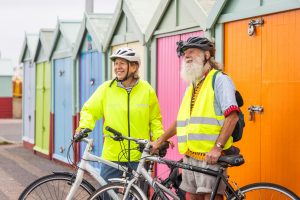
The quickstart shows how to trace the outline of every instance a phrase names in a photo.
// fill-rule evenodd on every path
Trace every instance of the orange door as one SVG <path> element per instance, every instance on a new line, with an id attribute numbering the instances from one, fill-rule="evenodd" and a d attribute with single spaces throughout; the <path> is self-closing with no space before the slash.
<path id="1" fill-rule="evenodd" d="M 246 125 L 242 140 L 234 145 L 239 146 L 244 157 L 245 157 L 246 163 L 240 167 L 229 170 L 229 173 L 239 185 L 244 185 L 247 183 L 251 183 L 261 179 L 260 174 L 261 168 L 260 164 L 261 158 L 261 151 L 260 126 L 261 122 L 260 115 L 255 115 L 255 121 L 248 121 L 248 113 L 247 108 L 251 105 L 261 105 L 261 31 L 258 29 L 255 37 L 249 37 L 247 33 L 248 21 L 250 20 L 244 20 L 226 24 L 225 25 L 224 29 L 225 43 L 224 49 L 225 55 L 225 70 L 232 78 L 236 87 L 240 92 L 244 99 L 244 105 L 242 109 L 245 115 Z"/>
<path id="2" fill-rule="evenodd" d="M 263 27 L 262 44 L 262 104 L 265 108 L 261 123 L 262 155 L 261 165 L 263 165 L 261 175 L 263 181 L 271 181 L 286 186 L 300 195 L 300 188 L 299 183 L 295 180 L 300 180 L 300 161 L 299 157 L 300 147 L 300 124 L 298 118 L 300 111 L 300 56 L 299 52 L 300 44 L 300 26 L 299 22 L 300 18 L 300 10 L 291 11 L 267 16 L 264 17 L 265 23 Z"/>
<path id="3" fill-rule="evenodd" d="M 298 118 L 300 111 L 299 101 L 300 97 L 300 58 L 298 49 L 300 46 L 300 24 L 298 23 L 300 19 L 300 10 L 295 10 L 281 13 L 263 16 L 264 22 L 263 26 L 256 28 L 256 34 L 253 36 L 248 36 L 247 31 L 249 19 L 229 23 L 225 24 L 224 31 L 225 47 L 224 45 L 225 59 L 225 71 L 232 77 L 238 90 L 242 93 L 245 103 L 243 109 L 246 119 L 246 126 L 244 135 L 242 141 L 237 144 L 245 158 L 246 162 L 243 166 L 232 169 L 229 172 L 240 185 L 248 183 L 261 181 L 277 183 L 287 187 L 295 192 L 299 195 L 300 191 L 299 183 L 295 180 L 300 180 L 300 168 L 299 149 L 300 139 L 299 135 L 300 125 Z M 264 112 L 261 114 L 255 114 L 255 119 L 249 122 L 247 108 L 251 105 L 260 105 L 264 107 Z"/>

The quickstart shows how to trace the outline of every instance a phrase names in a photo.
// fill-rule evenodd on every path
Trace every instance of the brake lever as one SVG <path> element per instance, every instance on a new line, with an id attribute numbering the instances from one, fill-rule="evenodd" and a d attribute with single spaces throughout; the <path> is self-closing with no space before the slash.
<path id="1" fill-rule="evenodd" d="M 107 137 L 111 138 L 116 141 L 123 141 L 124 139 L 125 138 L 120 138 L 122 137 L 108 135 L 107 134 L 103 136 L 105 137 Z"/>

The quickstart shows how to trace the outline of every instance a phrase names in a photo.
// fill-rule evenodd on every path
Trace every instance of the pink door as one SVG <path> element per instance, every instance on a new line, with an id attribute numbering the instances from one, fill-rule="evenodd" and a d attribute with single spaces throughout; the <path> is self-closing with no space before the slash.
<path id="1" fill-rule="evenodd" d="M 176 51 L 177 46 L 176 42 L 180 40 L 185 40 L 192 36 L 203 35 L 203 32 L 194 32 L 178 35 L 164 37 L 157 39 L 157 93 L 163 119 L 163 123 L 165 130 L 176 120 L 179 107 L 184 94 L 187 83 L 182 81 L 180 77 L 180 71 L 181 59 L 177 56 Z M 166 158 L 175 160 L 179 160 L 183 157 L 178 153 L 177 142 L 177 138 L 173 136 L 172 140 L 176 146 L 172 149 L 169 149 Z M 161 165 L 157 165 L 157 175 L 164 177 L 168 176 L 169 171 L 167 170 L 167 166 Z"/>

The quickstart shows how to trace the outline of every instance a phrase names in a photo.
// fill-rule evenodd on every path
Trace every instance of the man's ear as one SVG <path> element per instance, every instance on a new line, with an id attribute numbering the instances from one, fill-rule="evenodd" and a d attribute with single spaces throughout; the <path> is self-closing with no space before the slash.
<path id="1" fill-rule="evenodd" d="M 210 57 L 210 52 L 208 51 L 206 51 L 204 52 L 206 60 L 208 60 Z"/>

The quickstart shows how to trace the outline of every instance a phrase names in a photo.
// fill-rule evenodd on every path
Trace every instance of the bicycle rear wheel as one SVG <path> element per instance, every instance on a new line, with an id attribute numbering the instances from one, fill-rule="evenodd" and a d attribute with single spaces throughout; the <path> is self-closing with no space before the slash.
<path id="1" fill-rule="evenodd" d="M 256 200 L 260 199 L 265 200 L 299 200 L 299 197 L 294 193 L 288 189 L 282 186 L 276 184 L 270 183 L 254 183 L 240 188 L 240 190 L 244 196 L 244 199 L 250 200 L 254 199 Z M 233 198 L 228 198 L 231 199 L 235 199 L 235 197 Z"/>
<path id="2" fill-rule="evenodd" d="M 65 199 L 69 192 L 74 181 L 76 177 L 66 173 L 55 173 L 50 175 L 45 176 L 38 179 L 28 186 L 20 195 L 19 200 L 32 200 L 30 199 L 39 200 L 52 200 Z M 73 198 L 75 200 L 89 199 L 88 198 L 95 190 L 95 188 L 85 180 L 83 180 L 75 194 Z"/>
<path id="3" fill-rule="evenodd" d="M 119 182 L 111 182 L 113 183 L 109 183 L 101 187 L 97 190 L 90 196 L 89 200 L 110 200 L 123 199 L 124 195 L 127 185 L 123 183 Z M 142 196 L 139 193 L 135 188 L 131 187 L 128 197 L 127 196 L 126 200 L 143 200 Z M 116 199 L 109 194 L 113 192 L 116 196 L 117 195 Z"/>

